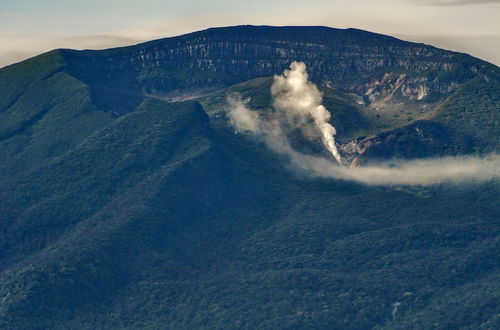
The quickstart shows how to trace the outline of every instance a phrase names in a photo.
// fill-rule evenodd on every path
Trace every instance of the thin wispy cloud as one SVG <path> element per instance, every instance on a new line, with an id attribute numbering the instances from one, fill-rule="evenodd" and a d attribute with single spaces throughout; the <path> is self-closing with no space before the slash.
<path id="1" fill-rule="evenodd" d="M 440 6 L 458 6 L 479 5 L 500 5 L 500 1 L 498 0 L 424 0 L 422 1 L 418 1 L 419 4 L 427 5 Z"/>
<path id="2" fill-rule="evenodd" d="M 131 45 L 145 41 L 148 39 L 130 38 L 122 36 L 108 35 L 65 36 L 30 35 L 26 34 L 22 35 L 6 34 L 0 34 L 0 44 L 10 48 L 0 49 L 0 67 L 2 67 L 53 49 L 60 48 L 89 49 L 101 49 Z"/>

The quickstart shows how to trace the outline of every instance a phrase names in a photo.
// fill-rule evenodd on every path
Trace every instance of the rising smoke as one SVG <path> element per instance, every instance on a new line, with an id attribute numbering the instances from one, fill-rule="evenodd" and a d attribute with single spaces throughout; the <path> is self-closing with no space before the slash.
<path id="1" fill-rule="evenodd" d="M 300 62 L 293 62 L 288 70 L 281 76 L 275 76 L 271 91 L 274 98 L 273 109 L 266 117 L 261 116 L 258 112 L 250 110 L 241 99 L 232 97 L 228 99 L 229 107 L 228 115 L 231 123 L 238 132 L 249 133 L 262 139 L 270 149 L 289 158 L 292 165 L 305 174 L 321 177 L 355 181 L 372 185 L 431 185 L 441 183 L 481 182 L 500 177 L 500 156 L 492 155 L 483 158 L 475 157 L 449 157 L 437 159 L 430 159 L 399 161 L 394 161 L 374 166 L 346 167 L 342 166 L 342 160 L 335 144 L 334 136 L 336 132 L 334 127 L 328 121 L 331 115 L 322 104 L 322 94 L 314 84 L 309 81 L 305 64 Z M 288 136 L 291 129 L 298 129 L 306 139 L 320 138 L 324 146 L 331 154 L 335 161 L 322 157 L 317 157 L 304 154 L 296 150 L 291 146 Z"/>

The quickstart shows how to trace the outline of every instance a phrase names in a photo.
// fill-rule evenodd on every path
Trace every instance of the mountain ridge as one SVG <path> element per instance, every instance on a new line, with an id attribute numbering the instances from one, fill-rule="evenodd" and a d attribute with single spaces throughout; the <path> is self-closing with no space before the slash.
<path id="1" fill-rule="evenodd" d="M 203 100 L 206 92 L 197 94 L 197 90 L 211 88 L 211 95 L 222 95 L 240 83 L 263 76 L 271 76 L 281 71 L 291 61 L 306 55 L 311 79 L 320 85 L 325 95 L 348 100 L 349 113 L 358 113 L 356 122 L 369 121 L 373 127 L 359 126 L 357 135 L 341 133 L 339 139 L 347 144 L 364 135 L 370 139 L 376 134 L 420 120 L 436 120 L 441 124 L 454 126 L 455 134 L 466 126 L 462 140 L 478 139 L 474 143 L 481 147 L 475 152 L 489 152 L 496 149 L 498 142 L 495 132 L 499 119 L 494 110 L 500 102 L 493 86 L 500 86 L 500 70 L 495 66 L 468 56 L 448 51 L 443 51 L 431 46 L 401 41 L 395 38 L 355 29 L 336 29 L 324 27 L 295 27 L 237 26 L 203 30 L 172 38 L 165 38 L 132 46 L 100 51 L 55 50 L 0 71 L 1 92 L 0 112 L 3 117 L 0 133 L 4 138 L 14 137 L 19 130 L 25 129 L 39 121 L 50 108 L 51 100 L 45 100 L 44 110 L 24 105 L 23 100 L 40 98 L 41 96 L 20 98 L 30 84 L 29 79 L 41 80 L 35 84 L 44 84 L 53 76 L 82 82 L 87 105 L 116 117 L 132 111 L 147 97 L 176 100 L 175 93 L 194 100 Z M 469 106 L 467 98 L 479 99 L 468 92 L 476 86 L 489 86 L 490 94 L 483 96 L 493 108 L 483 114 Z M 468 112 L 472 117 L 480 114 L 475 128 L 459 121 L 463 116 L 450 116 L 449 109 Z M 16 75 L 17 83 L 12 84 L 12 77 L 19 71 L 36 73 L 40 61 L 47 64 L 43 72 L 24 78 L 25 73 Z M 352 114 L 349 120 L 340 121 L 334 116 L 334 125 L 343 133 L 346 126 L 352 126 Z M 20 115 L 19 107 L 32 110 L 31 114 Z M 453 105 L 453 99 L 462 99 L 464 106 Z M 365 57 L 364 53 L 371 54 L 371 48 L 382 54 Z M 380 40 L 396 46 L 387 47 L 380 44 Z M 259 96 L 248 94 L 250 98 L 261 98 L 264 93 Z M 346 107 L 335 101 L 332 106 Z M 283 44 L 291 45 L 289 50 L 283 49 Z M 218 58 L 226 52 L 230 58 Z M 337 40 L 351 40 L 337 45 Z M 486 88 L 475 88 L 483 94 Z M 464 146 L 464 150 L 474 150 L 469 146 Z M 216 106 L 224 108 L 220 101 Z M 371 42 L 364 44 L 366 37 Z M 308 45 L 300 40 L 309 40 Z M 406 47 L 409 53 L 401 52 Z M 11 81 L 2 82 L 2 77 Z M 336 70 L 340 62 L 341 71 Z M 332 62 L 325 61 L 332 56 Z"/>

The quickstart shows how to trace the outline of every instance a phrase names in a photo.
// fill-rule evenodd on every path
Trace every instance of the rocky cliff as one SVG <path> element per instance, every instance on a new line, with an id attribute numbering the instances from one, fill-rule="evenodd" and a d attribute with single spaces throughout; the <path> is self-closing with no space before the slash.
<path id="1" fill-rule="evenodd" d="M 291 61 L 302 61 L 307 64 L 311 77 L 315 82 L 354 94 L 358 103 L 380 109 L 393 101 L 431 103 L 441 100 L 468 80 L 478 77 L 487 80 L 498 78 L 498 72 L 495 66 L 467 55 L 443 50 L 431 46 L 403 41 L 392 37 L 354 29 L 337 29 L 322 27 L 295 27 L 239 26 L 227 28 L 214 28 L 177 37 L 158 40 L 130 47 L 101 51 L 85 51 L 81 52 L 66 50 L 62 51 L 72 73 L 93 87 L 94 95 L 106 103 L 108 89 L 123 89 L 139 97 L 143 94 L 164 94 L 173 90 L 219 86 L 223 87 L 257 77 L 270 76 L 283 71 Z M 125 109 L 113 109 L 118 115 Z"/>

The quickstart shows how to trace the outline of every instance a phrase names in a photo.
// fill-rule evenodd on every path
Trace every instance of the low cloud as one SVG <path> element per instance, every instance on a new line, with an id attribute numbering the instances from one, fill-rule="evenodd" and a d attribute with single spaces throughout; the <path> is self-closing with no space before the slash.
<path id="1" fill-rule="evenodd" d="M 108 35 L 95 35 L 68 37 L 60 37 L 40 35 L 22 35 L 0 34 L 0 42 L 5 50 L 0 50 L 0 67 L 12 64 L 42 53 L 58 48 L 91 49 L 102 49 L 136 44 L 144 40 L 128 38 L 120 36 Z"/>
<path id="2" fill-rule="evenodd" d="M 291 120 L 296 114 L 294 107 L 298 101 L 293 95 L 289 95 L 288 102 L 283 99 L 273 103 L 275 108 L 268 113 L 262 114 L 247 107 L 245 101 L 232 96 L 228 100 L 228 115 L 230 122 L 237 132 L 251 135 L 265 142 L 270 149 L 288 159 L 291 166 L 302 174 L 311 176 L 354 181 L 370 185 L 418 185 L 425 186 L 443 183 L 477 183 L 500 178 L 500 155 L 492 155 L 485 157 L 472 157 L 468 156 L 431 159 L 405 160 L 392 160 L 374 165 L 354 167 L 341 166 L 340 156 L 327 158 L 323 157 L 307 155 L 294 149 L 291 144 L 289 138 L 290 130 L 295 128 L 303 132 L 305 138 L 310 135 L 314 136 L 315 132 L 321 136 L 321 141 L 328 150 L 328 137 L 324 138 L 321 134 L 322 126 L 314 124 L 314 120 L 307 121 L 308 114 L 303 118 Z M 291 73 L 286 71 L 284 76 L 276 76 L 272 89 L 281 88 L 283 78 Z M 321 96 L 312 103 L 317 107 L 321 102 Z M 328 130 L 333 142 L 334 128 Z M 286 94 L 272 93 L 277 99 Z M 280 103 L 289 105 L 280 108 Z M 329 118 L 328 115 L 321 118 Z"/>
<path id="3" fill-rule="evenodd" d="M 434 159 L 406 160 L 392 161 L 375 165 L 350 168 L 337 165 L 323 158 L 309 156 L 293 152 L 290 156 L 292 164 L 306 174 L 321 177 L 355 181 L 370 185 L 417 185 L 426 186 L 444 183 L 478 183 L 500 178 L 500 158 L 497 154 L 482 158 L 476 157 L 450 157 Z"/>

